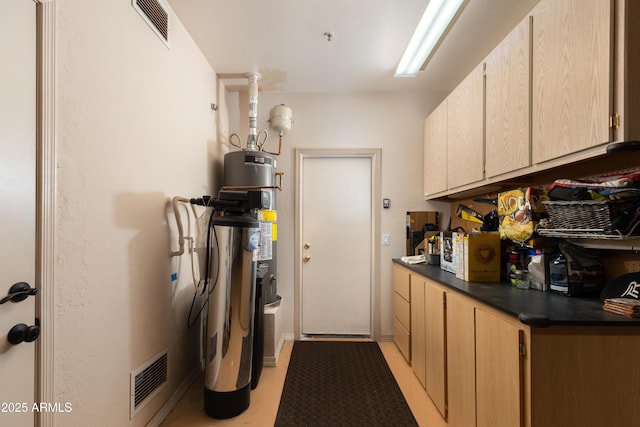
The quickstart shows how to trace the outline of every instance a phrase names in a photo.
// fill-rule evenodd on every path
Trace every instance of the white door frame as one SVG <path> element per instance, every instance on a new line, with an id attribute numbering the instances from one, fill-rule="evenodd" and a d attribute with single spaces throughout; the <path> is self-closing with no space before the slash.
<path id="1" fill-rule="evenodd" d="M 40 319 L 41 334 L 36 341 L 36 364 L 35 369 L 36 387 L 36 402 L 55 402 L 53 382 L 54 378 L 54 311 L 55 307 L 54 270 L 55 215 L 56 205 L 56 192 L 55 83 L 55 0 L 35 0 L 37 15 L 37 32 L 36 109 L 36 264 L 36 286 L 38 290 L 36 301 L 36 317 Z M 35 426 L 53 426 L 53 412 L 44 411 L 35 413 Z"/>
<path id="2" fill-rule="evenodd" d="M 295 339 L 301 339 L 302 310 L 302 253 L 303 249 L 302 222 L 302 199 L 301 195 L 302 181 L 302 167 L 304 158 L 349 157 L 359 157 L 370 158 L 372 167 L 371 174 L 371 198 L 372 202 L 371 207 L 371 240 L 372 244 L 370 249 L 371 263 L 371 314 L 372 336 L 373 340 L 379 340 L 380 336 L 380 267 L 379 263 L 380 251 L 380 208 L 378 203 L 381 199 L 381 149 L 372 148 L 350 149 L 329 148 L 325 149 L 301 149 L 295 148 L 295 201 L 294 264 L 294 327 Z"/>

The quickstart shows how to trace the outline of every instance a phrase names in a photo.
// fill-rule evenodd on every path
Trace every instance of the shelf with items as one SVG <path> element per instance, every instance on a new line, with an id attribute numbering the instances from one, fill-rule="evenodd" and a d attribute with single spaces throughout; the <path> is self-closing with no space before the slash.
<path id="1" fill-rule="evenodd" d="M 589 249 L 617 250 L 640 251 L 640 236 L 613 238 L 604 239 L 600 237 L 587 237 L 581 236 L 579 237 L 564 237 L 564 239 L 582 247 Z"/>
<path id="2" fill-rule="evenodd" d="M 637 233 L 640 229 L 638 225 L 640 221 L 640 198 L 635 197 L 602 201 L 590 200 L 568 201 L 542 201 L 550 218 L 543 224 L 536 230 L 541 236 L 568 239 L 581 246 L 605 249 L 620 249 L 637 250 L 640 242 L 640 237 Z"/>
<path id="3" fill-rule="evenodd" d="M 536 230 L 539 235 L 544 237 L 561 239 L 566 240 L 576 245 L 590 249 L 619 250 L 640 251 L 640 235 L 623 235 L 616 231 L 606 231 L 595 229 L 550 229 L 538 228 Z"/>

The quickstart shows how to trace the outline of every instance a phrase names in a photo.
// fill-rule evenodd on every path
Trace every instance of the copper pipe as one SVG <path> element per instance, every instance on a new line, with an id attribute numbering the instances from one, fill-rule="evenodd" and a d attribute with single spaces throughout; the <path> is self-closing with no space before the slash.
<path id="1" fill-rule="evenodd" d="M 279 156 L 281 152 L 282 138 L 282 130 L 279 135 L 279 142 L 278 151 L 277 153 L 271 152 L 264 150 L 262 150 L 266 153 L 273 155 Z"/>

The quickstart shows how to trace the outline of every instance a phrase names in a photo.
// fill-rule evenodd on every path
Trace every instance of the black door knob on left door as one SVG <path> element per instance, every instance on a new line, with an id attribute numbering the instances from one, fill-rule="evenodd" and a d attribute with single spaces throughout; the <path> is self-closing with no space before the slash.
<path id="1" fill-rule="evenodd" d="M 23 323 L 19 323 L 12 327 L 8 334 L 7 338 L 10 343 L 14 345 L 19 344 L 23 342 L 32 342 L 39 337 L 40 329 L 39 325 L 35 325 L 29 326 Z"/>
<path id="2" fill-rule="evenodd" d="M 18 282 L 10 287 L 8 295 L 0 299 L 0 304 L 3 304 L 9 301 L 15 302 L 19 302 L 25 300 L 29 296 L 37 294 L 37 289 L 31 287 L 28 283 L 24 282 Z"/>

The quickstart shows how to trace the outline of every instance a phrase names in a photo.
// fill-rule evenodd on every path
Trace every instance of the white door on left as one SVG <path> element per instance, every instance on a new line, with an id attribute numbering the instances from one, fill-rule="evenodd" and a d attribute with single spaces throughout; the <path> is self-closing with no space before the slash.
<path id="1" fill-rule="evenodd" d="M 36 6 L 32 0 L 1 0 L 0 5 L 0 56 L 2 63 L 0 67 L 0 301 L 4 301 L 0 306 L 0 426 L 32 427 L 34 423 L 35 381 L 35 341 L 28 342 L 35 334 L 35 296 L 8 298 L 12 285 L 23 282 L 31 287 L 35 286 L 35 238 L 36 125 Z M 13 345 L 9 340 L 15 341 L 27 340 Z"/>

